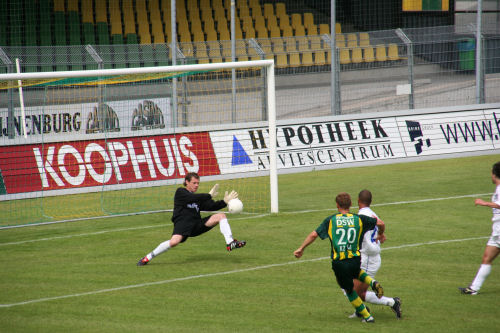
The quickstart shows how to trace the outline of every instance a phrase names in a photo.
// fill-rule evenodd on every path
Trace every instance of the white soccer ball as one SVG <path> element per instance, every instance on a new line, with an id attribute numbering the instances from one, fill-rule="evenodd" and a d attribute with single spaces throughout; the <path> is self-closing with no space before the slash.
<path id="1" fill-rule="evenodd" d="M 229 212 L 234 214 L 241 213 L 243 210 L 243 204 L 241 200 L 237 198 L 233 199 L 228 202 L 228 210 Z"/>

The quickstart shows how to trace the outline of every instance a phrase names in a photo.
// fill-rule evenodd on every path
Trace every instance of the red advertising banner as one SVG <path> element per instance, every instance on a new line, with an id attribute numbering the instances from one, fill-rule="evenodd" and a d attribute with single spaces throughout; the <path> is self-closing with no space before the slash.
<path id="1" fill-rule="evenodd" d="M 0 147 L 0 168 L 4 183 L 6 194 L 10 194 L 46 190 L 52 190 L 154 181 L 181 178 L 188 172 L 196 172 L 203 176 L 221 174 L 208 132 L 195 133 L 122 138 L 104 140 L 74 141 L 41 144 Z"/>

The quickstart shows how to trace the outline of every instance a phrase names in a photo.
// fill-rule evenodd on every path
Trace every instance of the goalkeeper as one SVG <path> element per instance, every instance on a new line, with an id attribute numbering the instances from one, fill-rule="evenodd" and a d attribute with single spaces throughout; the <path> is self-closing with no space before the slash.
<path id="1" fill-rule="evenodd" d="M 210 230 L 219 223 L 220 230 L 226 241 L 226 247 L 228 251 L 245 246 L 246 242 L 233 239 L 231 229 L 226 216 L 224 213 L 218 213 L 202 218 L 199 211 L 214 211 L 226 207 L 229 201 L 238 197 L 237 192 L 233 191 L 229 193 L 225 193 L 224 200 L 214 201 L 213 199 L 218 193 L 218 183 L 207 193 L 196 194 L 200 183 L 200 178 L 197 173 L 191 172 L 186 175 L 183 186 L 177 189 L 174 198 L 174 208 L 172 218 L 174 227 L 171 239 L 161 243 L 151 252 L 142 258 L 136 265 L 141 266 L 148 264 L 153 258 L 185 241 L 190 237 L 196 237 Z"/>

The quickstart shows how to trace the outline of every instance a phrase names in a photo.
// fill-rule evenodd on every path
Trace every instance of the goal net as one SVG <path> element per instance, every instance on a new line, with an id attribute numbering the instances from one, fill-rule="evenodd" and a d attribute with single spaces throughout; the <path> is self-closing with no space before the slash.
<path id="1" fill-rule="evenodd" d="M 254 214 L 278 211 L 276 173 L 276 130 L 274 96 L 274 61 L 257 61 L 157 67 L 57 72 L 0 74 L 0 216 L 0 227 L 118 215 L 166 211 L 173 210 L 173 194 L 188 172 L 197 172 L 201 177 L 200 192 L 208 192 L 215 183 L 220 184 L 220 194 L 214 199 L 222 199 L 225 191 L 236 190 L 244 204 L 244 214 Z"/>

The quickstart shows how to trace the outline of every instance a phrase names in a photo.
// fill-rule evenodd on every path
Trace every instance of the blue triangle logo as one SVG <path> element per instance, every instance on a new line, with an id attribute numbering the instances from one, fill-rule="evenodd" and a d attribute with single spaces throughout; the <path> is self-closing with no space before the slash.
<path id="1" fill-rule="evenodd" d="M 247 164 L 252 164 L 252 161 L 236 137 L 236 136 L 233 135 L 233 139 L 232 160 L 232 166 Z"/>

